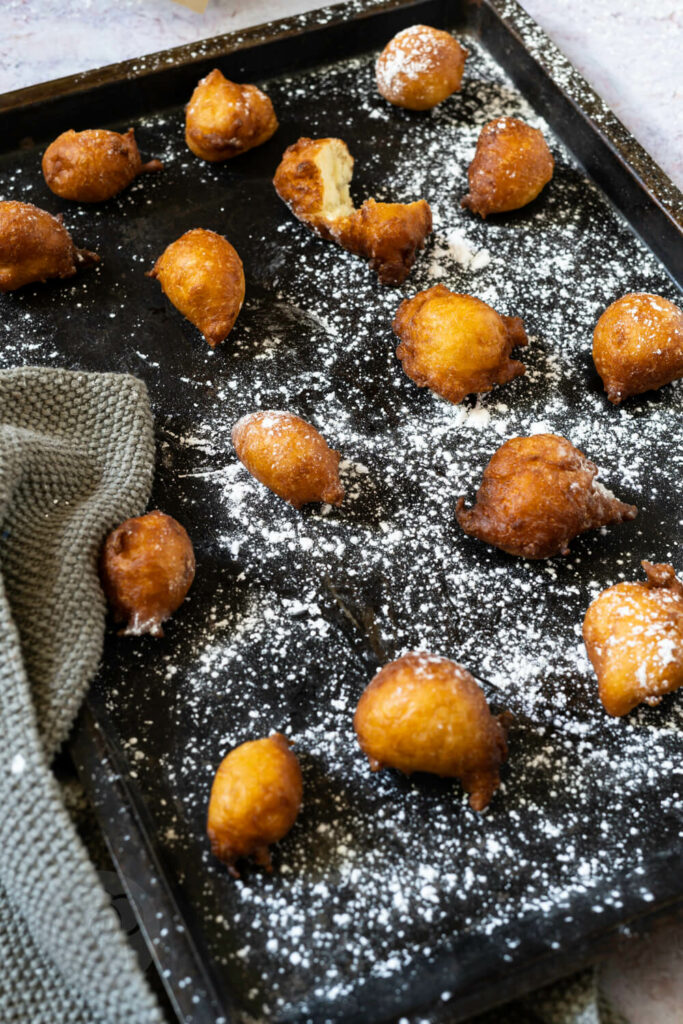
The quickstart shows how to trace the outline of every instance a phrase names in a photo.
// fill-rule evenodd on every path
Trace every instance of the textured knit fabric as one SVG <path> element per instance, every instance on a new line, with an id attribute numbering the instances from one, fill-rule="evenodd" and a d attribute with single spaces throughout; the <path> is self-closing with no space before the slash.
<path id="1" fill-rule="evenodd" d="M 106 608 L 97 578 L 97 555 L 105 533 L 122 520 L 143 510 L 150 494 L 154 456 L 152 423 L 145 385 L 129 376 L 27 368 L 0 372 L 0 1021 L 4 1024 L 157 1024 L 162 1018 L 64 805 L 49 763 L 67 735 L 101 656 Z"/>

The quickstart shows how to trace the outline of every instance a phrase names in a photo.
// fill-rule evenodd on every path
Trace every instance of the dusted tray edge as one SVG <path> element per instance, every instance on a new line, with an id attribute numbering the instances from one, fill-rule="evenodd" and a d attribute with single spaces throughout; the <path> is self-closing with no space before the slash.
<path id="1" fill-rule="evenodd" d="M 177 927 L 179 916 L 174 900 L 165 883 L 163 873 L 149 847 L 144 822 L 145 812 L 119 772 L 118 758 L 87 702 L 78 718 L 69 746 L 77 772 L 101 820 L 107 819 L 106 842 L 163 985 L 181 1024 L 227 1024 L 228 1019 L 218 1009 L 219 1003 L 209 975 L 186 929 L 171 940 L 160 933 Z M 495 1002 L 487 1001 L 487 1013 L 562 978 L 601 962 L 629 937 L 645 934 L 656 923 L 676 918 L 683 910 L 683 899 L 670 898 L 647 910 L 599 930 L 587 942 L 588 949 L 577 958 L 576 950 L 544 953 L 526 968 L 523 978 L 513 975 L 495 979 Z M 491 985 L 480 985 L 471 995 L 458 998 L 459 1007 L 456 1014 L 448 1001 L 415 1006 L 410 1014 L 429 1013 L 433 1024 L 461 1024 L 482 1011 L 482 992 Z M 141 861 L 150 869 L 154 893 L 145 892 L 136 881 L 134 868 L 140 868 Z M 177 982 L 194 966 L 206 988 L 180 987 Z M 390 1018 L 378 1018 L 375 1024 L 388 1024 Z M 171 962 L 174 968 L 165 974 L 164 969 Z M 117 804 L 117 797 L 124 797 L 124 803 Z"/>
<path id="2" fill-rule="evenodd" d="M 78 775 L 91 803 L 96 809 L 106 844 L 133 910 L 155 968 L 179 1020 L 187 1024 L 214 1024 L 222 1019 L 218 1000 L 209 975 L 188 931 L 183 925 L 174 896 L 169 890 L 163 870 L 156 859 L 145 823 L 145 811 L 128 784 L 119 755 L 107 738 L 86 699 L 68 742 L 69 750 Z M 182 986 L 177 983 L 192 972 L 201 979 L 203 986 Z"/>
<path id="3" fill-rule="evenodd" d="M 349 0 L 343 2 L 187 44 L 42 83 L 0 95 L 0 115 L 125 80 L 133 81 L 174 68 L 194 65 L 296 36 L 392 12 L 400 13 L 425 6 L 424 0 Z M 683 229 L 683 193 L 627 129 L 585 79 L 516 0 L 462 0 L 457 10 L 445 0 L 435 0 L 434 6 L 444 21 L 454 22 L 468 16 L 465 12 L 475 10 L 475 16 L 489 8 L 525 48 L 532 58 L 609 146 L 627 170 L 643 184 L 661 209 L 678 227 Z M 561 86 L 557 81 L 558 72 L 566 77 Z"/>
<path id="4" fill-rule="evenodd" d="M 345 11 L 347 4 L 337 6 L 241 32 L 232 33 L 205 42 L 216 46 L 194 57 L 189 54 L 202 43 L 180 47 L 143 59 L 150 65 L 140 69 L 140 61 L 132 61 L 7 94 L 0 101 L 0 115 L 7 110 L 55 98 L 55 93 L 50 91 L 51 86 L 65 86 L 57 95 L 68 95 L 120 80 L 122 76 L 134 78 L 169 69 L 168 58 L 178 54 L 179 62 L 191 65 L 234 50 L 245 49 L 305 32 L 336 25 L 346 20 L 342 12 L 327 20 L 316 17 L 328 12 Z M 597 104 L 609 115 L 600 126 L 593 120 L 594 130 L 602 136 L 620 157 L 629 171 L 644 183 L 662 209 L 669 211 L 683 202 L 681 194 L 668 180 L 661 170 L 632 138 L 599 98 L 583 83 L 585 91 L 580 100 L 563 86 L 563 90 L 582 115 L 586 95 L 594 97 Z M 592 960 L 592 956 L 568 966 L 570 957 L 548 955 L 538 960 L 538 978 L 525 980 L 524 990 L 529 991 L 542 981 L 547 982 Z M 507 24 L 525 44 L 525 34 L 515 26 L 520 26 L 526 31 L 535 24 L 512 0 L 485 0 L 485 4 L 497 11 L 504 11 Z M 390 11 L 409 10 L 415 3 L 404 4 L 399 0 L 386 0 L 380 3 L 365 3 L 363 11 L 354 16 L 358 18 Z M 215 1019 L 201 1016 L 203 1011 L 189 1005 L 189 996 L 181 990 L 168 985 L 177 1006 L 182 1012 L 196 1015 L 184 1017 L 189 1022 Z M 498 983 L 496 1006 L 505 1001 L 512 994 L 505 988 L 516 984 L 515 994 L 521 994 L 520 982 L 510 979 Z M 130 824 L 135 826 L 140 840 L 144 835 L 135 801 L 123 784 L 121 789 L 131 800 L 132 810 L 128 807 Z M 88 709 L 80 726 L 94 746 L 94 730 L 98 729 Z M 666 186 L 667 200 L 658 195 L 657 185 L 646 179 L 648 170 Z M 143 927 L 143 920 L 150 921 L 133 892 L 131 899 Z M 126 879 L 123 842 L 117 853 L 117 863 Z M 552 69 L 535 54 L 534 58 L 552 78 Z M 618 934 L 622 927 L 610 928 L 605 935 L 606 940 Z M 446 1003 L 440 1019 L 452 1019 Z M 651 921 L 655 914 L 643 914 L 637 921 Z M 142 852 L 149 863 L 154 864 L 150 849 Z M 624 154 L 626 145 L 636 168 L 631 165 Z M 82 752 L 81 740 L 77 738 L 74 749 Z M 214 1012 L 207 995 L 206 1013 Z M 584 82 L 575 72 L 571 83 Z M 190 950 L 201 970 L 202 965 L 195 951 Z M 663 905 L 664 909 L 678 905 L 676 900 Z M 612 133 L 616 126 L 623 133 L 618 138 Z M 565 66 L 573 70 L 571 65 L 562 57 Z M 535 36 L 537 41 L 542 35 L 539 31 Z M 152 58 L 158 59 L 158 63 L 151 64 Z"/>

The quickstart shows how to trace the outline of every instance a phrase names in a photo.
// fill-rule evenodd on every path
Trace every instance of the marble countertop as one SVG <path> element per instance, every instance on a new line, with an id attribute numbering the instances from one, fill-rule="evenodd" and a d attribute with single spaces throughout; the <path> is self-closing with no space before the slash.
<path id="1" fill-rule="evenodd" d="M 680 67 L 683 50 L 683 0 L 568 0 L 522 0 L 525 7 L 678 186 L 683 188 L 683 91 Z M 321 6 L 309 0 L 211 0 L 202 15 L 171 0 L 4 0 L 0 6 L 0 93 L 276 18 Z M 672 1024 L 683 1019 L 683 919 L 679 918 L 630 945 L 606 963 L 602 971 L 603 989 L 631 1024 Z"/>

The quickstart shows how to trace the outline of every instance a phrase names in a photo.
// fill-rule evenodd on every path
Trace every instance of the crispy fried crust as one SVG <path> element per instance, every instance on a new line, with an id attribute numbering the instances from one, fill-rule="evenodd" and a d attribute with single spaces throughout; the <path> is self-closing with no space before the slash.
<path id="1" fill-rule="evenodd" d="M 610 401 L 617 404 L 630 396 L 659 388 L 683 376 L 683 311 L 673 303 L 659 296 L 647 293 L 630 293 L 613 302 L 599 318 L 593 337 L 593 359 Z"/>
<path id="2" fill-rule="evenodd" d="M 468 671 L 448 659 L 420 652 L 407 654 L 383 667 L 369 684 L 360 698 L 354 718 L 354 726 L 360 746 L 368 758 L 373 772 L 389 766 L 408 774 L 417 771 L 426 771 L 440 776 L 458 778 L 469 795 L 471 808 L 479 811 L 486 807 L 500 783 L 499 769 L 507 757 L 506 735 L 511 715 L 491 716 L 483 691 Z"/>
<path id="3" fill-rule="evenodd" d="M 597 480 L 597 467 L 565 438 L 550 434 L 541 434 L 530 437 L 516 437 L 505 442 L 494 454 L 484 472 L 474 508 L 466 510 L 463 497 L 457 502 L 456 513 L 459 524 L 466 533 L 511 554 L 530 559 L 539 559 L 568 554 L 570 540 L 584 531 L 634 518 L 637 513 L 636 507 L 622 503 Z"/>
<path id="4" fill-rule="evenodd" d="M 215 69 L 199 82 L 192 95 L 186 111 L 186 142 L 191 151 L 200 158 L 213 162 L 227 160 L 264 143 L 274 134 L 279 125 L 271 102 L 268 96 L 255 86 L 238 84 L 226 79 L 219 69 Z"/>
<path id="5" fill-rule="evenodd" d="M 241 260 L 235 249 L 223 236 L 207 229 L 192 229 L 168 246 L 147 276 L 158 279 L 164 292 L 175 307 L 201 331 L 211 348 L 224 341 L 232 329 L 243 304 L 245 293 L 245 278 Z"/>
<path id="6" fill-rule="evenodd" d="M 409 204 L 389 203 L 378 203 L 373 198 L 364 202 L 333 237 L 343 247 L 367 259 L 383 284 L 399 285 L 406 279 L 415 261 L 417 251 L 424 247 L 425 239 L 432 229 L 432 220 L 430 206 L 424 199 Z"/>
<path id="7" fill-rule="evenodd" d="M 100 202 L 109 199 L 130 185 L 139 174 L 161 170 L 164 165 L 158 160 L 151 160 L 143 165 L 132 127 L 124 134 L 102 129 L 86 130 L 78 133 L 72 130 L 66 131 L 51 143 L 43 156 L 42 169 L 46 183 L 53 192 L 62 198 L 82 202 Z"/>
<path id="8" fill-rule="evenodd" d="M 212 853 L 225 863 L 230 874 L 237 879 L 241 876 L 234 866 L 239 859 L 250 858 L 268 871 L 272 870 L 268 847 L 284 837 L 296 821 L 302 803 L 303 785 L 298 759 L 289 748 L 289 741 L 279 732 L 267 738 L 244 743 L 234 749 L 223 759 L 215 775 L 209 802 L 207 828 Z"/>
<path id="9" fill-rule="evenodd" d="M 657 705 L 663 695 L 683 686 L 683 585 L 676 577 L 672 565 L 641 562 L 648 582 L 626 582 L 607 588 L 589 606 L 583 623 L 583 636 L 588 655 L 597 675 L 600 698 L 607 712 L 614 716 L 623 716 L 641 703 Z"/>
<path id="10" fill-rule="evenodd" d="M 405 280 L 432 227 L 431 209 L 424 199 L 406 204 L 376 202 L 372 199 L 366 200 L 358 210 L 354 209 L 349 190 L 354 162 L 344 141 L 330 138 L 316 140 L 301 138 L 286 150 L 274 178 L 274 186 L 293 214 L 325 239 L 335 241 L 344 248 L 367 259 L 383 284 L 398 285 Z"/>
<path id="11" fill-rule="evenodd" d="M 243 416 L 233 427 L 232 440 L 239 459 L 253 476 L 280 497 L 297 509 L 309 502 L 325 502 L 339 506 L 344 498 L 344 490 L 340 482 L 338 470 L 340 456 L 338 452 L 330 449 L 321 434 L 311 425 L 294 414 L 277 411 L 260 411 Z"/>
<path id="12" fill-rule="evenodd" d="M 296 217 L 326 239 L 331 239 L 334 226 L 345 221 L 354 211 L 348 188 L 353 171 L 354 162 L 344 141 L 334 138 L 312 139 L 303 137 L 286 149 L 274 176 L 273 183 L 278 194 Z"/>
<path id="13" fill-rule="evenodd" d="M 155 636 L 163 636 L 161 625 L 182 603 L 194 579 L 195 563 L 193 548 L 187 532 L 175 519 L 156 510 L 143 516 L 126 520 L 107 536 L 100 558 L 100 576 L 102 585 L 116 621 L 125 623 L 123 635 L 139 635 L 149 633 Z"/>
<path id="14" fill-rule="evenodd" d="M 376 65 L 376 80 L 378 90 L 382 96 L 394 105 L 414 110 L 424 110 L 432 108 L 460 89 L 465 62 L 469 52 L 449 33 L 424 25 L 414 25 L 400 32 L 389 42 L 380 55 Z"/>
<path id="15" fill-rule="evenodd" d="M 504 212 L 521 208 L 534 200 L 553 176 L 554 160 L 541 132 L 515 118 L 503 117 L 490 122 L 483 127 L 479 137 L 474 158 L 468 170 L 469 191 L 460 204 L 485 218 L 490 214 Z"/>
<path id="16" fill-rule="evenodd" d="M 68 278 L 75 274 L 80 267 L 99 261 L 99 256 L 87 250 L 76 248 L 68 232 L 63 226 L 61 216 L 56 217 L 33 205 L 14 201 L 0 202 L 0 292 L 13 291 L 29 283 L 55 278 Z"/>
<path id="17" fill-rule="evenodd" d="M 521 318 L 500 315 L 483 301 L 468 295 L 455 294 L 440 284 L 400 303 L 392 328 L 400 339 L 396 352 L 407 375 L 421 387 L 426 386 L 447 400 L 457 404 L 468 394 L 490 391 L 494 384 L 503 384 L 524 373 L 524 364 L 509 357 L 513 348 L 526 345 L 528 341 Z"/>

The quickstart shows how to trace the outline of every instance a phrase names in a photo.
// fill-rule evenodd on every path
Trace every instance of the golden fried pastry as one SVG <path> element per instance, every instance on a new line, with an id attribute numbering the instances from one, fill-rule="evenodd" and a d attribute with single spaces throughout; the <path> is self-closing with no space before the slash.
<path id="1" fill-rule="evenodd" d="M 208 813 L 207 831 L 213 854 L 224 862 L 233 877 L 240 878 L 234 863 L 243 858 L 251 858 L 268 871 L 272 870 L 268 846 L 283 838 L 292 828 L 301 807 L 303 787 L 300 767 L 296 757 L 289 748 L 289 742 L 281 733 L 275 733 L 269 737 L 244 743 L 232 750 L 219 765 L 211 791 Z"/>
<path id="2" fill-rule="evenodd" d="M 663 695 L 683 686 L 683 585 L 676 577 L 672 565 L 643 562 L 647 583 L 623 582 L 604 590 L 589 606 L 583 623 L 583 636 L 588 654 L 597 675 L 600 698 L 609 715 L 622 716 L 641 703 L 657 706 Z"/>
<path id="3" fill-rule="evenodd" d="M 469 192 L 460 204 L 485 218 L 490 214 L 504 212 L 521 208 L 534 200 L 553 176 L 554 160 L 540 131 L 515 118 L 503 117 L 490 122 L 483 127 L 479 137 L 474 158 L 468 169 Z"/>
<path id="4" fill-rule="evenodd" d="M 340 229 L 335 240 L 344 248 L 367 259 L 383 284 L 398 285 L 405 280 L 415 260 L 417 251 L 423 248 L 426 237 L 432 231 L 432 220 L 430 207 L 424 199 L 407 204 L 393 203 L 380 203 L 368 198 Z"/>
<path id="5" fill-rule="evenodd" d="M 494 384 L 503 384 L 524 373 L 524 364 L 509 357 L 513 348 L 526 345 L 528 341 L 521 318 L 500 315 L 484 302 L 472 296 L 454 293 L 440 284 L 400 303 L 392 328 L 401 340 L 395 352 L 407 375 L 421 387 L 426 386 L 447 400 L 457 404 L 468 394 L 490 391 Z"/>
<path id="6" fill-rule="evenodd" d="M 382 96 L 394 105 L 414 110 L 426 110 L 434 107 L 460 89 L 467 52 L 450 33 L 419 24 L 402 30 L 389 42 L 380 55 L 376 65 L 376 79 L 378 90 Z"/>
<path id="7" fill-rule="evenodd" d="M 630 396 L 659 388 L 683 376 L 683 311 L 673 303 L 659 296 L 647 293 L 629 293 L 611 304 L 598 320 L 593 337 L 593 359 L 610 401 L 617 404 Z"/>
<path id="8" fill-rule="evenodd" d="M 485 808 L 500 783 L 499 768 L 507 757 L 506 733 L 510 720 L 510 715 L 492 716 L 483 692 L 471 674 L 452 660 L 420 652 L 407 654 L 383 667 L 362 694 L 354 718 L 354 726 L 360 746 L 368 757 L 373 772 L 389 766 L 408 774 L 417 771 L 425 771 L 441 776 L 458 778 L 469 795 L 471 807 L 476 811 Z"/>
<path id="9" fill-rule="evenodd" d="M 116 621 L 126 623 L 121 635 L 140 635 L 148 633 L 158 637 L 163 636 L 162 623 L 172 615 L 182 603 L 193 581 L 195 572 L 195 559 L 191 541 L 184 528 L 173 518 L 156 510 L 145 515 L 127 520 L 111 532 L 106 539 L 100 559 L 100 577 L 104 591 Z"/>
<path id="10" fill-rule="evenodd" d="M 213 162 L 226 160 L 266 142 L 279 127 L 270 98 L 254 85 L 241 85 L 226 79 L 219 69 L 215 69 L 199 82 L 192 95 L 186 111 L 186 142 L 191 151 L 202 159 Z"/>
<path id="11" fill-rule="evenodd" d="M 53 192 L 62 198 L 82 202 L 101 202 L 114 196 L 130 185 L 139 174 L 163 170 L 163 164 L 155 159 L 143 164 L 132 128 L 124 134 L 102 129 L 87 130 L 80 132 L 70 130 L 63 133 L 54 140 L 45 152 L 42 162 L 42 169 L 46 183 Z"/>
<path id="12" fill-rule="evenodd" d="M 495 453 L 486 467 L 473 509 L 465 510 L 463 497 L 459 499 L 456 509 L 457 521 L 466 533 L 511 554 L 530 559 L 542 559 L 568 553 L 570 541 L 580 533 L 606 525 L 632 519 L 637 515 L 637 507 L 622 503 L 596 479 L 598 468 L 565 438 L 551 434 L 539 434 L 531 437 L 515 437 L 504 443 Z"/>
<path id="13" fill-rule="evenodd" d="M 76 248 L 68 232 L 63 225 L 61 216 L 55 216 L 31 204 L 13 201 L 1 201 L 0 206 L 0 292 L 14 291 L 26 284 L 51 278 L 66 278 L 74 275 L 81 266 L 99 262 L 99 256 L 87 250 Z"/>
<path id="14" fill-rule="evenodd" d="M 354 162 L 343 140 L 333 138 L 317 139 L 302 138 L 286 150 L 274 178 L 276 191 L 296 217 L 322 236 L 367 259 L 383 284 L 397 285 L 405 280 L 432 227 L 431 209 L 425 200 L 405 204 L 393 203 L 378 203 L 371 199 L 365 201 L 359 209 L 354 209 L 349 190 Z"/>
<path id="15" fill-rule="evenodd" d="M 341 139 L 334 138 L 312 139 L 303 137 L 286 149 L 274 176 L 273 183 L 278 195 L 290 208 L 295 217 L 305 223 L 325 239 L 334 239 L 334 231 L 350 217 L 354 210 L 349 188 L 353 172 L 354 161 L 346 145 Z"/>
<path id="16" fill-rule="evenodd" d="M 234 247 L 222 236 L 209 230 L 199 228 L 188 231 L 167 247 L 147 276 L 158 279 L 164 292 L 175 307 L 198 328 L 212 348 L 225 340 L 235 323 L 245 298 L 245 280 L 242 262 Z"/>
<path id="17" fill-rule="evenodd" d="M 297 509 L 309 502 L 323 502 L 340 505 L 344 497 L 344 490 L 339 479 L 338 467 L 340 458 L 339 452 L 330 449 L 322 436 L 313 426 L 294 414 L 278 411 L 260 411 L 243 416 L 232 428 L 232 440 L 239 459 L 254 477 Z"/>

